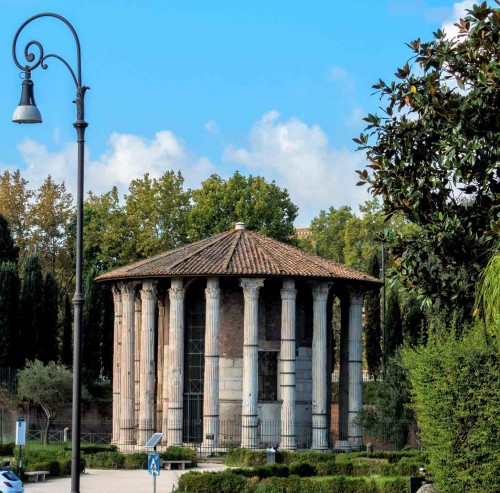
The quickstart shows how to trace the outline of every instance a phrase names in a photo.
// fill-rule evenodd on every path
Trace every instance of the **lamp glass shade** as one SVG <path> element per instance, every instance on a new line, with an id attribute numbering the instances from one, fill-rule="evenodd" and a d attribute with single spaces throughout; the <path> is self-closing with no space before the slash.
<path id="1" fill-rule="evenodd" d="M 19 105 L 14 112 L 11 120 L 16 123 L 41 123 L 42 119 L 41 114 L 36 105 L 34 98 L 33 82 L 29 79 L 25 79 L 22 83 L 22 92 Z"/>

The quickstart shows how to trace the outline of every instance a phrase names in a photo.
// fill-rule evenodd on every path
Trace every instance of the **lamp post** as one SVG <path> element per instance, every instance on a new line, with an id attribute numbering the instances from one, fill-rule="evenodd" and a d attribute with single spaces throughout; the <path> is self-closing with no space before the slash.
<path id="1" fill-rule="evenodd" d="M 81 72 L 81 55 L 79 38 L 73 26 L 63 17 L 54 13 L 41 13 L 30 18 L 23 23 L 17 31 L 13 39 L 12 53 L 14 61 L 18 68 L 24 72 L 21 100 L 13 115 L 12 120 L 17 123 L 42 123 L 42 117 L 34 101 L 33 83 L 31 79 L 31 72 L 39 66 L 43 69 L 47 69 L 46 61 L 50 58 L 56 59 L 63 63 L 69 71 L 76 87 L 76 97 L 75 101 L 77 117 L 73 125 L 76 129 L 78 146 L 77 195 L 76 261 L 76 287 L 73 299 L 74 311 L 74 325 L 73 384 L 72 425 L 71 493 L 80 493 L 80 456 L 81 415 L 82 331 L 82 309 L 84 302 L 82 287 L 83 231 L 83 195 L 84 173 L 84 141 L 85 130 L 88 125 L 84 118 L 84 98 L 88 87 L 82 85 Z M 60 20 L 70 29 L 76 43 L 77 59 L 76 73 L 67 61 L 59 55 L 51 53 L 45 54 L 42 44 L 35 40 L 29 41 L 24 50 L 24 54 L 27 64 L 21 64 L 18 60 L 16 53 L 16 45 L 20 34 L 25 27 L 33 21 L 43 17 L 50 17 Z M 32 47 L 36 47 L 38 51 L 37 55 L 31 52 Z"/>

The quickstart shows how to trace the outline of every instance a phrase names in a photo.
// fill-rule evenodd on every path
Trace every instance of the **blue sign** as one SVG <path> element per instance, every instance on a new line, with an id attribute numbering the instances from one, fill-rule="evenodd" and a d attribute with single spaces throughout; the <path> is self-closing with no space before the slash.
<path id="1" fill-rule="evenodd" d="M 152 476 L 159 476 L 160 474 L 160 455 L 156 453 L 149 453 L 148 456 L 148 474 Z"/>

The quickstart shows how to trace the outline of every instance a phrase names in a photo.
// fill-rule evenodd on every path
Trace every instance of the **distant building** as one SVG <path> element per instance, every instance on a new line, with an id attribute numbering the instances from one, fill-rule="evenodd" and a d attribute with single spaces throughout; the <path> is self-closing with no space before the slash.
<path id="1" fill-rule="evenodd" d="M 295 234 L 298 239 L 308 239 L 310 238 L 312 234 L 311 232 L 311 228 L 307 227 L 296 227 L 295 230 Z"/>
<path id="2" fill-rule="evenodd" d="M 362 447 L 362 427 L 355 421 L 362 406 L 362 304 L 365 291 L 381 287 L 378 279 L 245 229 L 243 223 L 237 223 L 235 229 L 120 268 L 98 277 L 98 281 L 112 283 L 115 309 L 113 401 L 113 443 L 123 449 L 133 446 L 140 450 L 154 431 L 164 432 L 162 447 L 195 443 L 211 449 L 220 449 L 230 444 L 252 449 L 275 445 L 284 450 L 303 448 L 326 450 L 331 448 L 358 449 Z M 332 362 L 332 307 L 335 296 L 341 300 L 340 381 L 339 441 L 333 444 L 329 442 Z"/>

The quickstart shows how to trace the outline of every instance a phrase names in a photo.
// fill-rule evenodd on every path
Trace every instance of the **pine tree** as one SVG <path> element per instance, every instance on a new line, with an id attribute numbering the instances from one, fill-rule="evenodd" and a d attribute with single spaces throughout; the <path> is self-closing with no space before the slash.
<path id="1" fill-rule="evenodd" d="M 20 367 L 24 361 L 18 357 L 22 342 L 19 337 L 18 329 L 19 325 L 19 280 L 17 270 L 17 266 L 13 263 L 3 261 L 0 265 L 0 366 L 5 367 Z"/>
<path id="2" fill-rule="evenodd" d="M 20 300 L 20 324 L 22 345 L 18 348 L 23 360 L 34 360 L 37 356 L 39 344 L 41 341 L 39 330 L 43 323 L 43 316 L 44 311 L 43 302 L 44 282 L 40 263 L 37 255 L 30 255 L 24 261 L 21 285 Z"/>
<path id="3" fill-rule="evenodd" d="M 72 311 L 72 306 L 68 295 L 66 295 L 64 299 L 63 312 L 62 317 L 61 340 L 61 363 L 68 367 L 72 367 L 73 358 L 72 341 L 73 316 Z"/>
<path id="4" fill-rule="evenodd" d="M 52 273 L 48 272 L 45 278 L 43 289 L 43 306 L 44 308 L 42 322 L 39 331 L 37 359 L 45 363 L 52 361 L 57 362 L 58 352 L 58 338 L 57 336 L 58 326 L 59 285 Z"/>
<path id="5" fill-rule="evenodd" d="M 10 262 L 17 263 L 18 259 L 19 251 L 18 247 L 15 244 L 11 232 L 9 225 L 6 219 L 0 213 L 0 262 Z"/>
<path id="6" fill-rule="evenodd" d="M 385 328 L 386 334 L 385 333 L 386 343 L 385 345 L 386 349 L 386 358 L 393 357 L 397 349 L 403 343 L 402 322 L 398 291 L 396 289 L 392 289 L 389 293 L 387 303 L 387 308 Z"/>
<path id="7" fill-rule="evenodd" d="M 380 294 L 380 290 L 372 290 L 367 293 L 365 297 L 365 344 L 366 358 L 369 374 L 376 378 L 379 373 L 379 368 L 382 356 L 381 341 L 381 317 Z M 368 272 L 371 275 L 378 278 L 380 274 L 380 266 L 378 258 L 379 254 L 375 252 L 370 260 Z"/>

